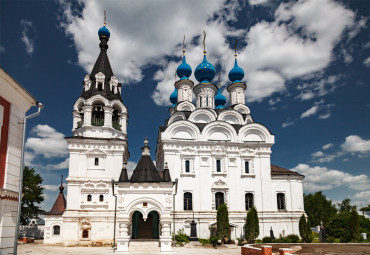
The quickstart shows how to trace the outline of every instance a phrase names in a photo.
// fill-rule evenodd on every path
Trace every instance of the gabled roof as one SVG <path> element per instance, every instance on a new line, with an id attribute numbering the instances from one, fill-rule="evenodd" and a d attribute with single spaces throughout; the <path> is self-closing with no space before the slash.
<path id="1" fill-rule="evenodd" d="M 52 208 L 49 212 L 45 212 L 45 215 L 62 215 L 66 209 L 66 200 L 63 193 L 64 187 L 62 186 L 59 187 L 60 191 L 60 192 Z"/>
<path id="2" fill-rule="evenodd" d="M 300 176 L 304 177 L 305 176 L 298 173 L 281 167 L 271 164 L 271 175 L 279 176 L 280 175 L 289 175 Z"/>

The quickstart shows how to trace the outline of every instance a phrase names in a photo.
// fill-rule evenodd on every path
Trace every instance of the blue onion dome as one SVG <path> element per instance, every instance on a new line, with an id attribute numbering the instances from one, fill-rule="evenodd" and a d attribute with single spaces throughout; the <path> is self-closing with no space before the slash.
<path id="1" fill-rule="evenodd" d="M 222 93 L 220 87 L 218 88 L 218 92 L 214 99 L 215 99 L 215 103 L 216 107 L 215 109 L 224 109 L 224 107 L 223 107 L 226 102 L 226 98 Z"/>
<path id="2" fill-rule="evenodd" d="M 107 37 L 109 40 L 110 35 L 110 31 L 107 29 L 105 25 L 99 29 L 98 32 L 99 38 L 102 37 Z"/>
<path id="3" fill-rule="evenodd" d="M 197 66 L 197 67 L 194 74 L 199 83 L 210 83 L 213 79 L 215 75 L 215 68 L 212 64 L 207 61 L 205 51 L 204 54 L 203 62 Z"/>
<path id="4" fill-rule="evenodd" d="M 177 102 L 178 96 L 178 91 L 176 87 L 175 89 L 171 95 L 170 96 L 170 101 L 173 105 L 170 107 L 175 107 Z"/>
<path id="5" fill-rule="evenodd" d="M 190 66 L 186 63 L 185 54 L 183 57 L 182 63 L 178 66 L 177 71 L 177 76 L 181 79 L 188 79 L 192 73 L 192 70 Z"/>
<path id="6" fill-rule="evenodd" d="M 230 71 L 228 76 L 230 81 L 233 83 L 237 82 L 241 82 L 244 76 L 244 70 L 238 66 L 237 62 L 237 58 L 235 56 L 235 64 L 233 68 Z"/>

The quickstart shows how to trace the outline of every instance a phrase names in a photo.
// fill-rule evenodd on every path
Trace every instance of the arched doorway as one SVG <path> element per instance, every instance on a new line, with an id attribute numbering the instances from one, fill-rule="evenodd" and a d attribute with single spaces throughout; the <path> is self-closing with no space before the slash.
<path id="1" fill-rule="evenodd" d="M 155 211 L 151 211 L 148 215 L 146 221 L 144 221 L 142 212 L 136 211 L 135 211 L 132 217 L 132 238 L 135 239 L 158 239 L 159 237 L 159 216 L 157 212 Z"/>

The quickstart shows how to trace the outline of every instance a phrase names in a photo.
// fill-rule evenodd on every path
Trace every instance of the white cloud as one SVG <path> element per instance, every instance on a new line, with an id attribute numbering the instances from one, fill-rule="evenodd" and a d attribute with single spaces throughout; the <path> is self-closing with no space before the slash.
<path id="1" fill-rule="evenodd" d="M 358 199 L 364 199 L 368 201 L 369 203 L 370 201 L 370 191 L 361 191 L 363 192 L 356 193 L 353 197 L 353 198 Z"/>
<path id="2" fill-rule="evenodd" d="M 320 157 L 324 156 L 324 153 L 322 151 L 318 151 L 316 152 L 311 154 L 313 158 L 314 157 Z"/>
<path id="3" fill-rule="evenodd" d="M 66 158 L 65 160 L 57 164 L 49 164 L 42 168 L 45 168 L 47 170 L 57 170 L 68 169 L 69 167 L 69 158 Z"/>
<path id="4" fill-rule="evenodd" d="M 313 98 L 316 97 L 321 97 L 331 92 L 332 92 L 339 86 L 338 81 L 341 77 L 338 75 L 332 75 L 325 78 L 320 79 L 317 81 L 310 83 L 306 83 L 302 84 L 297 87 L 298 91 L 301 93 L 294 98 L 299 99 L 302 101 L 308 100 Z"/>
<path id="5" fill-rule="evenodd" d="M 327 119 L 331 117 L 331 113 L 329 111 L 328 113 L 320 115 L 318 118 L 319 119 Z"/>
<path id="6" fill-rule="evenodd" d="M 363 139 L 360 137 L 356 135 L 351 135 L 347 137 L 345 141 L 341 146 L 344 151 L 352 153 L 359 153 L 366 154 L 370 153 L 370 139 L 368 140 Z"/>
<path id="7" fill-rule="evenodd" d="M 353 190 L 365 190 L 370 189 L 370 181 L 367 175 L 363 174 L 355 176 L 341 171 L 318 166 L 312 167 L 306 164 L 299 164 L 292 169 L 306 176 L 303 182 L 304 190 L 307 192 L 312 192 L 322 190 L 327 190 L 342 186 L 348 187 Z"/>
<path id="8" fill-rule="evenodd" d="M 346 49 L 343 49 L 342 51 L 344 63 L 346 64 L 350 64 L 353 60 L 353 58 Z"/>
<path id="9" fill-rule="evenodd" d="M 292 121 L 288 120 L 282 124 L 283 129 L 284 128 L 292 125 L 296 122 L 294 121 Z"/>
<path id="10" fill-rule="evenodd" d="M 62 133 L 57 132 L 55 129 L 47 125 L 36 125 L 30 132 L 37 137 L 31 137 L 27 139 L 26 145 L 26 149 L 32 151 L 33 156 L 40 155 L 46 158 L 57 157 L 64 157 L 68 155 L 67 144 Z M 28 157 L 31 157 L 30 154 L 28 154 Z"/>
<path id="11" fill-rule="evenodd" d="M 271 98 L 271 100 L 270 98 L 268 102 L 269 104 L 270 105 L 274 105 L 282 100 L 280 98 L 276 98 L 276 99 Z"/>
<path id="12" fill-rule="evenodd" d="M 249 28 L 238 30 L 227 24 L 225 20 L 237 21 L 237 18 L 244 18 L 243 14 L 237 16 L 241 1 L 230 1 L 225 8 L 225 0 L 191 1 L 187 2 L 175 1 L 151 1 L 147 2 L 135 1 L 123 3 L 80 0 L 82 11 L 76 14 L 69 5 L 61 1 L 64 16 L 62 25 L 67 33 L 74 41 L 78 56 L 78 63 L 89 73 L 98 55 L 96 48 L 98 44 L 97 29 L 102 25 L 102 10 L 107 10 L 108 16 L 107 25 L 111 32 L 108 54 L 115 73 L 124 83 L 139 82 L 143 79 L 143 68 L 153 65 L 161 69 L 154 76 L 158 83 L 152 97 L 157 105 L 170 105 L 168 98 L 173 90 L 174 69 L 181 61 L 168 60 L 167 57 L 180 57 L 181 51 L 180 43 L 184 33 L 187 38 L 187 61 L 194 71 L 202 59 L 201 30 L 207 30 L 207 59 L 213 64 L 222 68 L 222 84 L 227 84 L 227 74 L 233 65 L 233 51 L 230 47 L 229 40 L 237 36 L 242 43 L 247 43 L 246 47 L 238 52 L 239 66 L 243 67 L 246 73 L 245 77 L 248 83 L 247 98 L 249 102 L 257 101 L 286 90 L 286 79 L 303 78 L 313 73 L 321 71 L 329 65 L 333 58 L 332 52 L 346 30 L 356 30 L 355 14 L 336 1 L 328 0 L 307 0 L 291 3 L 281 3 L 275 14 L 275 21 L 270 22 L 262 21 Z M 254 5 L 267 3 L 267 0 L 250 0 L 249 3 Z M 97 44 L 85 44 L 86 40 Z M 151 29 L 143 29 L 149 25 Z M 191 79 L 196 82 L 192 75 Z"/>
<path id="13" fill-rule="evenodd" d="M 250 0 L 248 1 L 249 5 L 253 6 L 256 5 L 264 5 L 268 3 L 270 1 L 268 0 Z"/>
<path id="14" fill-rule="evenodd" d="M 32 23 L 31 21 L 23 20 L 22 18 L 21 23 L 23 26 L 22 36 L 21 39 L 24 44 L 25 44 L 26 48 L 26 52 L 31 56 L 34 50 L 34 42 L 32 38 L 31 38 L 29 34 L 31 29 L 33 28 Z"/>
<path id="15" fill-rule="evenodd" d="M 322 146 L 323 151 L 324 150 L 326 150 L 332 147 L 334 145 L 331 143 L 329 143 Z"/>
<path id="16" fill-rule="evenodd" d="M 320 100 L 320 101 L 315 102 L 313 106 L 301 114 L 300 118 L 302 119 L 316 114 L 320 111 L 325 109 L 326 111 L 326 113 L 319 116 L 318 118 L 321 119 L 326 119 L 330 117 L 331 116 L 330 109 L 335 105 L 331 104 L 324 104 L 324 100 Z"/>
<path id="17" fill-rule="evenodd" d="M 308 116 L 315 115 L 319 109 L 319 105 L 315 105 L 313 106 L 301 114 L 300 118 L 302 119 L 303 118 L 310 117 Z"/>
<path id="18" fill-rule="evenodd" d="M 54 191 L 59 191 L 59 189 L 60 185 L 50 185 L 46 184 L 41 186 L 45 189 L 43 190 Z M 62 186 L 67 187 L 67 184 L 65 183 L 62 184 L 64 185 Z"/>
<path id="19" fill-rule="evenodd" d="M 366 58 L 363 62 L 363 63 L 366 67 L 370 67 L 370 57 Z"/>

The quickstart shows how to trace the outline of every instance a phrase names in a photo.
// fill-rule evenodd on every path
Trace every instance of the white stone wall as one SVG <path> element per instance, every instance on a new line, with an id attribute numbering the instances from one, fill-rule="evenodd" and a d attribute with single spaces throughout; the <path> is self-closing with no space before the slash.
<path id="1" fill-rule="evenodd" d="M 13 191 L 18 192 L 19 184 L 19 177 L 20 167 L 21 153 L 22 139 L 23 125 L 21 124 L 26 113 L 23 112 L 13 104 L 11 104 L 10 111 L 9 125 L 8 148 L 6 166 L 6 172 L 5 179 L 4 188 Z"/>
<path id="2" fill-rule="evenodd" d="M 298 221 L 304 211 L 303 204 L 302 177 L 296 176 L 277 176 L 271 177 L 271 147 L 274 143 L 274 136 L 262 125 L 254 123 L 247 123 L 236 110 L 227 110 L 215 117 L 212 110 L 198 109 L 191 113 L 187 121 L 170 121 L 182 115 L 175 113 L 169 122 L 167 129 L 160 134 L 160 139 L 157 148 L 157 161 L 161 167 L 167 161 L 172 180 L 179 179 L 174 211 L 176 220 L 171 225 L 171 230 L 176 232 L 183 227 L 186 233 L 190 235 L 190 223 L 193 217 L 193 211 L 198 230 L 198 238 L 210 238 L 210 228 L 216 221 L 215 192 L 224 192 L 224 201 L 228 205 L 230 222 L 232 226 L 231 239 L 241 238 L 244 232 L 243 228 L 247 212 L 245 206 L 245 193 L 253 193 L 254 203 L 259 214 L 260 224 L 260 237 L 269 236 L 271 226 L 276 236 L 280 234 L 298 234 Z M 184 192 L 192 192 L 192 211 L 184 211 Z M 277 210 L 277 194 L 280 192 L 285 194 L 286 210 Z M 190 173 L 185 173 L 185 159 L 190 161 Z M 240 124 L 244 125 L 237 133 L 230 124 Z M 208 123 L 201 131 L 193 123 Z M 221 172 L 216 172 L 216 160 L 221 160 Z M 244 162 L 249 161 L 249 174 L 244 173 Z M 250 111 L 245 107 L 241 110 Z"/>
<path id="3" fill-rule="evenodd" d="M 17 201 L 19 186 L 19 180 L 20 164 L 22 140 L 23 124 L 23 119 L 26 113 L 31 107 L 36 105 L 36 100 L 10 76 L 0 67 L 0 96 L 8 102 L 10 103 L 9 127 L 7 147 L 4 186 L 2 189 L 0 186 L 0 255 L 12 254 L 14 242 L 17 211 Z"/>

